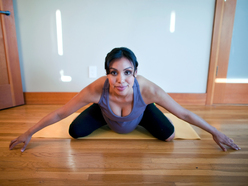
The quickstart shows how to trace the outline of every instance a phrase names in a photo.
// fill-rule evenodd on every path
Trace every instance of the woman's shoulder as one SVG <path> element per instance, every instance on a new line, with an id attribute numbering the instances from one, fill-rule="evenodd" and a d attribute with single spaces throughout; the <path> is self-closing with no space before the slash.
<path id="1" fill-rule="evenodd" d="M 140 75 L 136 75 L 138 76 L 136 78 L 139 84 L 141 90 L 146 89 L 152 88 L 155 84 L 149 80 L 144 77 Z"/>
<path id="2" fill-rule="evenodd" d="M 99 78 L 93 82 L 92 83 L 92 84 L 99 85 L 99 86 L 102 85 L 103 86 L 107 78 L 107 76 L 103 76 Z"/>
<path id="3" fill-rule="evenodd" d="M 103 91 L 103 87 L 105 82 L 107 78 L 107 76 L 102 76 L 93 82 L 89 84 L 89 85 L 82 89 L 78 95 L 78 96 L 80 100 L 84 100 L 85 102 L 89 102 L 98 103 L 98 101 L 99 101 Z"/>
<path id="4" fill-rule="evenodd" d="M 89 87 L 91 90 L 97 93 L 102 93 L 102 90 L 105 82 L 107 78 L 107 76 L 103 76 L 99 78 L 90 84 Z"/>
<path id="5" fill-rule="evenodd" d="M 142 97 L 144 100 L 146 104 L 152 103 L 154 98 L 155 95 L 156 97 L 156 92 L 158 88 L 158 86 L 154 83 L 144 77 L 140 75 L 139 74 L 136 78 L 139 84 L 140 90 Z"/>
<path id="6" fill-rule="evenodd" d="M 137 75 L 136 78 L 139 84 L 139 85 L 143 86 L 143 84 L 145 84 L 147 80 L 146 78 L 140 75 Z"/>

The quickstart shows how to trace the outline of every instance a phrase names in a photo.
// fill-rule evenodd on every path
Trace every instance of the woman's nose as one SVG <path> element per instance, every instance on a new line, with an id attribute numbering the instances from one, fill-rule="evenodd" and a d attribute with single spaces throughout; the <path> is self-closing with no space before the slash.
<path id="1" fill-rule="evenodd" d="M 121 72 L 119 75 L 118 73 L 117 79 L 118 77 L 117 81 L 120 82 L 124 82 L 124 76 Z"/>

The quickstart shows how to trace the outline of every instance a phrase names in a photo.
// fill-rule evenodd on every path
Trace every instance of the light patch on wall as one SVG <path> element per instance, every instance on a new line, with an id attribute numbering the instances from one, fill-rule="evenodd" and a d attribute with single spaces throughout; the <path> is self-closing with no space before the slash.
<path id="1" fill-rule="evenodd" d="M 64 70 L 60 70 L 61 81 L 64 82 L 71 82 L 72 80 L 71 76 L 65 76 L 64 74 Z"/>
<path id="2" fill-rule="evenodd" d="M 175 27 L 176 15 L 175 11 L 173 11 L 171 12 L 170 21 L 170 32 L 173 33 L 175 32 Z"/>
<path id="3" fill-rule="evenodd" d="M 216 78 L 215 82 L 218 83 L 248 83 L 248 79 L 236 79 L 222 78 Z"/>
<path id="4" fill-rule="evenodd" d="M 63 46 L 62 31 L 62 23 L 61 12 L 62 11 L 58 10 L 56 12 L 56 20 L 57 36 L 57 41 L 58 53 L 61 57 L 63 54 Z"/>

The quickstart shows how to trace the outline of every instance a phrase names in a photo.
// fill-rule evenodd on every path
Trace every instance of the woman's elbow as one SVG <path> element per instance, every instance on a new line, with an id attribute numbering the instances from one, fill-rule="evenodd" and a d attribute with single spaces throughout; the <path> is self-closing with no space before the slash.
<path id="1" fill-rule="evenodd" d="M 183 112 L 178 115 L 178 118 L 185 121 L 189 122 L 191 119 L 189 119 L 193 117 L 192 116 L 193 113 L 188 110 L 185 109 Z"/>

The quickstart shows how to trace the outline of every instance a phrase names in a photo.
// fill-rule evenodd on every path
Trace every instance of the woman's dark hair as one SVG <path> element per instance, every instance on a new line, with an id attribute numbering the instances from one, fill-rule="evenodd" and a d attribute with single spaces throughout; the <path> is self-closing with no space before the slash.
<path id="1" fill-rule="evenodd" d="M 117 59 L 119 59 L 123 57 L 127 58 L 133 65 L 134 67 L 134 73 L 137 70 L 138 64 L 135 54 L 129 49 L 124 47 L 119 47 L 121 48 L 115 48 L 110 51 L 105 58 L 105 66 L 106 74 L 109 74 L 110 73 L 109 66 L 111 62 Z"/>

